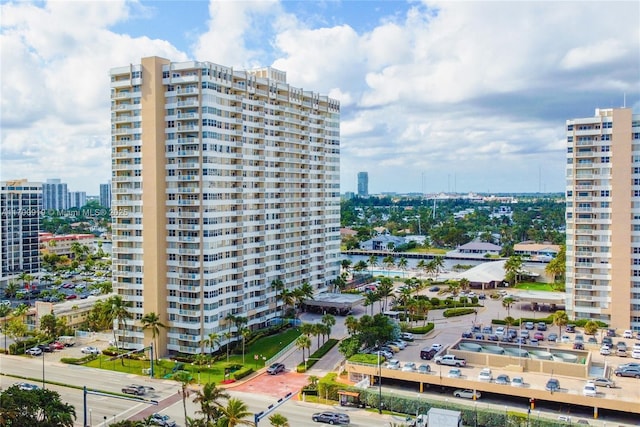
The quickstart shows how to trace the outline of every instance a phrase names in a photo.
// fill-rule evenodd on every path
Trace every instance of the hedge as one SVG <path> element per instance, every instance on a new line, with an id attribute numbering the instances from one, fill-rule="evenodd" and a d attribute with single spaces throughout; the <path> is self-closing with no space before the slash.
<path id="1" fill-rule="evenodd" d="M 339 343 L 339 340 L 330 338 L 318 349 L 312 354 L 308 358 L 306 362 L 306 368 L 305 370 L 305 363 L 302 363 L 297 366 L 297 372 L 302 373 L 306 372 L 307 369 L 311 368 L 317 361 L 325 355 L 335 346 Z"/>
<path id="2" fill-rule="evenodd" d="M 253 373 L 254 369 L 250 367 L 247 367 L 234 372 L 234 375 L 233 375 L 236 380 L 239 380 Z"/>
<path id="3" fill-rule="evenodd" d="M 460 316 L 474 313 L 477 311 L 473 308 L 451 308 L 453 309 L 448 309 L 443 312 L 443 316 L 446 318 Z"/>
<path id="4" fill-rule="evenodd" d="M 435 325 L 433 322 L 430 322 L 425 325 L 427 326 L 418 326 L 410 328 L 409 328 L 405 331 L 408 332 L 415 334 L 425 334 L 429 332 L 434 329 Z"/>

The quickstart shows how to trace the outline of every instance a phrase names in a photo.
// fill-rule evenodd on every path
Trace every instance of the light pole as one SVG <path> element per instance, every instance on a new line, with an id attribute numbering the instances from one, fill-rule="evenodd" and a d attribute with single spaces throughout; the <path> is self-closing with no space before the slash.
<path id="1" fill-rule="evenodd" d="M 45 353 L 46 352 L 42 351 L 42 385 L 43 389 L 46 388 L 45 385 Z"/>
<path id="2" fill-rule="evenodd" d="M 382 403 L 381 382 L 381 353 L 379 349 L 377 353 L 378 359 L 378 384 L 379 388 L 378 393 L 378 410 L 379 414 L 382 414 Z"/>

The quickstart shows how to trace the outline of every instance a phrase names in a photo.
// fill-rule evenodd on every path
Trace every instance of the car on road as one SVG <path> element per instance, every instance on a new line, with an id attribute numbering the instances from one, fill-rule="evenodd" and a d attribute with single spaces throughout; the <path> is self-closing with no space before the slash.
<path id="1" fill-rule="evenodd" d="M 97 348 L 92 346 L 89 346 L 81 348 L 81 353 L 86 354 L 91 354 L 96 355 L 100 354 L 100 350 Z"/>
<path id="2" fill-rule="evenodd" d="M 409 362 L 405 363 L 401 370 L 407 372 L 412 372 L 416 370 L 416 364 L 413 362 Z"/>
<path id="3" fill-rule="evenodd" d="M 610 388 L 614 388 L 615 386 L 615 382 L 607 378 L 601 377 L 593 379 L 592 378 L 591 382 L 598 386 Z"/>
<path id="4" fill-rule="evenodd" d="M 461 370 L 457 368 L 452 368 L 454 369 L 450 369 L 447 376 L 450 378 L 461 378 L 462 374 Z"/>
<path id="5" fill-rule="evenodd" d="M 545 388 L 548 391 L 554 392 L 555 391 L 559 391 L 560 389 L 560 384 L 558 379 L 552 378 L 547 381 Z"/>
<path id="6" fill-rule="evenodd" d="M 34 347 L 25 351 L 25 353 L 34 356 L 38 356 L 44 353 L 43 352 L 39 347 Z"/>
<path id="7" fill-rule="evenodd" d="M 325 423 L 332 425 L 347 425 L 350 423 L 350 419 L 348 415 L 343 413 L 334 412 L 326 411 L 322 412 L 314 413 L 311 418 L 314 422 L 318 422 Z"/>
<path id="8" fill-rule="evenodd" d="M 583 395 L 585 396 L 596 397 L 597 395 L 596 385 L 592 382 L 588 382 L 584 385 L 583 390 Z"/>
<path id="9" fill-rule="evenodd" d="M 274 363 L 268 367 L 266 371 L 268 375 L 276 375 L 281 372 L 285 372 L 285 365 L 282 363 Z"/>
<path id="10" fill-rule="evenodd" d="M 495 384 L 506 385 L 510 384 L 512 382 L 511 381 L 508 375 L 502 374 L 500 375 L 498 375 L 495 380 Z"/>
<path id="11" fill-rule="evenodd" d="M 632 377 L 638 379 L 640 379 L 640 367 L 635 367 L 629 366 L 627 367 L 621 367 L 617 368 L 614 372 L 615 375 L 621 377 Z"/>
<path id="12" fill-rule="evenodd" d="M 434 343 L 433 345 L 432 343 L 431 349 L 435 350 L 436 352 L 440 351 L 443 347 L 443 345 L 438 343 Z"/>
<path id="13" fill-rule="evenodd" d="M 40 388 L 37 385 L 23 382 L 17 384 L 18 388 L 23 391 L 28 391 L 37 390 Z"/>
<path id="14" fill-rule="evenodd" d="M 524 385 L 524 381 L 522 377 L 514 377 L 511 381 L 511 386 L 518 387 L 523 387 Z"/>
<path id="15" fill-rule="evenodd" d="M 422 364 L 418 366 L 418 372 L 421 373 L 425 373 L 425 374 L 430 372 L 431 370 L 430 366 L 426 364 Z"/>
<path id="16" fill-rule="evenodd" d="M 472 399 L 478 400 L 481 396 L 480 392 L 474 392 L 473 390 L 469 389 L 458 389 L 453 392 L 454 397 Z"/>
<path id="17" fill-rule="evenodd" d="M 550 333 L 547 338 L 548 341 L 552 342 L 556 342 L 558 338 L 558 335 L 555 333 Z"/>
<path id="18" fill-rule="evenodd" d="M 478 375 L 478 381 L 490 382 L 493 378 L 492 373 L 490 368 L 483 368 Z"/>
<path id="19" fill-rule="evenodd" d="M 138 396 L 144 395 L 146 393 L 146 389 L 145 387 L 140 385 L 131 384 L 126 386 L 121 389 L 122 393 L 135 395 Z"/>
<path id="20" fill-rule="evenodd" d="M 426 348 L 420 351 L 420 358 L 423 360 L 431 360 L 434 356 L 436 354 L 436 350 L 435 350 L 432 348 Z"/>

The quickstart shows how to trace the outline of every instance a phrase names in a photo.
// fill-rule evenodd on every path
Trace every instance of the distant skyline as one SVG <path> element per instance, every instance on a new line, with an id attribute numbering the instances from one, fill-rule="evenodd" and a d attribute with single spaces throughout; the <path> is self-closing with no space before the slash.
<path id="1" fill-rule="evenodd" d="M 566 139 L 564 127 L 567 119 L 593 116 L 596 108 L 630 107 L 640 113 L 640 3 L 636 1 L 609 2 L 315 1 L 147 1 L 117 2 L 5 1 L 0 5 L 1 112 L 0 117 L 0 179 L 26 179 L 43 182 L 49 178 L 59 178 L 73 190 L 99 195 L 99 185 L 110 180 L 109 69 L 156 55 L 176 61 L 208 61 L 241 69 L 271 66 L 286 72 L 288 84 L 328 95 L 341 100 L 341 192 L 357 192 L 357 173 L 369 172 L 369 194 L 454 192 L 463 193 L 563 192 L 565 188 Z"/>

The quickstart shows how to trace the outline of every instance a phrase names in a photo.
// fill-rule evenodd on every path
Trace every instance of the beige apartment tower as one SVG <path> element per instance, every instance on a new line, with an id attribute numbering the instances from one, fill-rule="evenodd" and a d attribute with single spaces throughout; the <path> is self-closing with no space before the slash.
<path id="1" fill-rule="evenodd" d="M 277 300 L 273 282 L 280 279 L 289 290 L 308 282 L 317 293 L 326 290 L 339 274 L 340 214 L 339 196 L 340 104 L 332 98 L 287 85 L 285 73 L 271 68 L 243 71 L 208 62 L 174 62 L 158 57 L 149 57 L 136 64 L 111 69 L 112 200 L 113 224 L 113 287 L 131 306 L 132 320 L 117 335 L 132 349 L 150 345 L 151 333 L 141 329 L 141 317 L 154 311 L 166 327 L 160 330 L 158 354 L 195 353 L 215 351 L 201 342 L 214 332 L 226 343 L 225 333 L 241 327 L 258 328 L 267 326 L 281 311 L 282 301 Z M 240 323 L 232 321 L 231 317 L 243 319 Z"/>
<path id="2" fill-rule="evenodd" d="M 571 319 L 592 319 L 604 321 L 614 328 L 640 330 L 640 115 L 634 115 L 630 108 L 596 109 L 595 117 L 567 120 L 567 220 L 566 277 L 567 311 Z"/>

